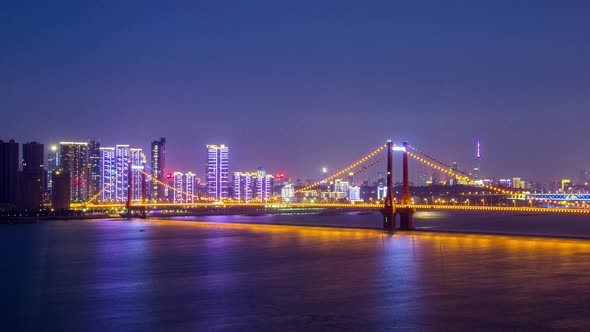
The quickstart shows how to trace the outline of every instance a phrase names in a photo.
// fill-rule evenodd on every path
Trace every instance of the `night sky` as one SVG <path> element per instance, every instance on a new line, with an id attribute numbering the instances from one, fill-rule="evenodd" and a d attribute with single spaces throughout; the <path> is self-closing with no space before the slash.
<path id="1" fill-rule="evenodd" d="M 297 176 L 315 175 L 324 164 L 331 169 L 345 165 L 392 138 L 397 142 L 404 140 L 464 168 L 473 168 L 477 137 L 482 143 L 484 177 L 533 177 L 544 180 L 578 176 L 580 170 L 590 168 L 590 1 L 473 1 L 274 1 L 174 1 L 16 1 L 0 4 L 0 140 L 14 138 L 21 143 L 34 140 L 47 144 L 68 140 L 99 139 L 103 145 L 130 144 L 148 149 L 150 141 L 166 136 L 168 169 L 204 173 L 205 144 L 229 144 L 232 170 L 252 170 L 259 166 Z"/>

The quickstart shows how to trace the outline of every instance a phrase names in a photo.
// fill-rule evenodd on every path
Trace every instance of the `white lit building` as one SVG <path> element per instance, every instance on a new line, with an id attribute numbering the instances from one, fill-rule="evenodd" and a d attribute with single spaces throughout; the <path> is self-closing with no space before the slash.
<path id="1" fill-rule="evenodd" d="M 131 183 L 133 200 L 142 200 L 142 183 L 143 179 L 142 172 L 146 163 L 146 158 L 141 148 L 133 148 L 128 145 L 117 145 L 114 147 L 100 147 L 101 159 L 101 169 L 102 187 L 110 183 L 110 187 L 103 192 L 102 197 L 103 201 L 111 200 L 122 201 L 126 201 L 128 197 L 129 181 L 129 176 L 128 167 L 131 163 L 132 173 L 132 179 Z"/>
<path id="2" fill-rule="evenodd" d="M 239 202 L 243 202 L 247 203 L 253 200 L 253 179 L 256 175 L 256 173 L 250 172 L 234 172 L 234 199 Z"/>
<path id="3" fill-rule="evenodd" d="M 386 197 L 387 195 L 387 187 L 385 186 L 378 186 L 377 189 L 377 199 L 380 200 Z"/>
<path id="4" fill-rule="evenodd" d="M 196 202 L 195 196 L 196 194 L 196 181 L 195 174 L 191 172 L 188 172 L 184 174 L 184 191 L 186 194 L 185 199 L 185 203 L 192 204 Z"/>
<path id="5" fill-rule="evenodd" d="M 173 186 L 174 190 L 172 194 L 172 199 L 174 203 L 181 203 L 192 204 L 196 202 L 195 195 L 196 195 L 195 186 L 195 174 L 190 172 L 184 174 L 180 172 L 173 172 Z"/>
<path id="6" fill-rule="evenodd" d="M 349 187 L 349 200 L 352 201 L 361 201 L 360 191 L 360 187 L 358 186 L 353 186 Z"/>
<path id="7" fill-rule="evenodd" d="M 142 186 L 143 176 L 142 172 L 146 163 L 146 157 L 140 148 L 129 148 L 129 161 L 132 165 L 132 200 L 142 200 Z"/>
<path id="8" fill-rule="evenodd" d="M 100 151 L 101 185 L 100 183 L 101 188 L 104 188 L 101 197 L 101 201 L 115 201 L 115 186 L 113 182 L 116 176 L 115 161 L 115 147 L 101 147 Z"/>
<path id="9" fill-rule="evenodd" d="M 114 150 L 115 152 L 115 170 L 116 174 L 120 174 L 116 179 L 114 184 L 115 186 L 115 200 L 119 201 L 123 201 L 127 200 L 128 179 L 128 175 L 129 151 L 129 145 L 117 145 Z"/>
<path id="10" fill-rule="evenodd" d="M 344 181 L 340 179 L 336 179 L 334 182 L 334 191 L 339 193 L 343 193 L 344 197 L 348 197 L 349 195 L 349 183 L 348 181 Z"/>
<path id="11" fill-rule="evenodd" d="M 207 190 L 208 196 L 217 200 L 228 199 L 229 163 L 229 158 L 228 147 L 224 145 L 207 145 L 207 158 L 206 181 Z"/>
<path id="12" fill-rule="evenodd" d="M 286 202 L 290 202 L 294 200 L 295 196 L 295 190 L 292 184 L 286 183 L 285 184 L 281 190 L 281 196 L 283 201 Z"/>
<path id="13" fill-rule="evenodd" d="M 174 172 L 173 175 L 173 185 L 174 189 L 173 196 L 173 203 L 184 203 L 185 201 L 184 196 L 186 196 L 182 194 L 184 186 L 183 183 L 184 174 L 180 172 Z"/>
<path id="14" fill-rule="evenodd" d="M 273 193 L 273 176 L 269 174 L 266 174 L 266 172 L 263 168 L 259 168 L 257 171 L 255 180 L 256 184 L 256 197 L 259 202 L 268 202 L 271 197 Z"/>

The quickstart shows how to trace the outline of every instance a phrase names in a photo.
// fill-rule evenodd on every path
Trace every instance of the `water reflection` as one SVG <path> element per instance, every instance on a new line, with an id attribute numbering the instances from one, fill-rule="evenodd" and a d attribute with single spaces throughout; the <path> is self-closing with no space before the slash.
<path id="1" fill-rule="evenodd" d="M 7 312 L 17 318 L 7 330 L 42 330 L 46 325 L 61 330 L 113 331 L 120 330 L 279 330 L 283 329 L 380 330 L 580 329 L 590 329 L 584 310 L 590 303 L 590 241 L 519 237 L 426 233 L 422 232 L 389 234 L 378 230 L 348 229 L 157 220 L 135 221 L 102 220 L 58 222 L 11 228 L 9 232 L 0 232 L 0 243 L 16 243 L 38 239 L 37 244 L 25 248 L 19 264 L 3 276 L 16 284 L 6 292 L 5 299 L 18 298 L 30 306 L 28 311 L 15 307 L 21 314 Z M 3 254 L 6 262 L 16 262 L 14 257 Z M 32 272 L 33 278 L 16 278 Z"/>

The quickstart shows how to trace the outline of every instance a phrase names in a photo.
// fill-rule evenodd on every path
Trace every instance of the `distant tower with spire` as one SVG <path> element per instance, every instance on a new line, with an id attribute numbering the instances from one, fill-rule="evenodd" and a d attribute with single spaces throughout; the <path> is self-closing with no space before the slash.
<path id="1" fill-rule="evenodd" d="M 480 175 L 481 159 L 480 146 L 480 142 L 479 137 L 477 141 L 477 146 L 476 163 L 474 169 L 474 177 L 478 179 L 479 179 Z"/>

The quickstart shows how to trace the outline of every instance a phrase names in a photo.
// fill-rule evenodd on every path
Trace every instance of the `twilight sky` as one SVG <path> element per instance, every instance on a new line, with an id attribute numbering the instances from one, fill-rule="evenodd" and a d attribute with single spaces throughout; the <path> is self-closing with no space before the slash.
<path id="1" fill-rule="evenodd" d="M 99 139 L 103 145 L 130 144 L 147 149 L 151 141 L 162 136 L 167 138 L 168 169 L 204 173 L 204 144 L 229 144 L 232 170 L 250 170 L 260 166 L 298 176 L 315 175 L 323 164 L 333 169 L 345 165 L 392 138 L 397 142 L 405 140 L 447 161 L 457 161 L 462 168 L 472 168 L 477 137 L 482 140 L 482 175 L 493 177 L 531 176 L 543 180 L 578 176 L 581 169 L 590 169 L 590 1 L 497 0 L 429 1 L 43 1 L 22 1 L 0 4 L 0 139 L 35 140 L 48 144 L 65 140 Z"/>

